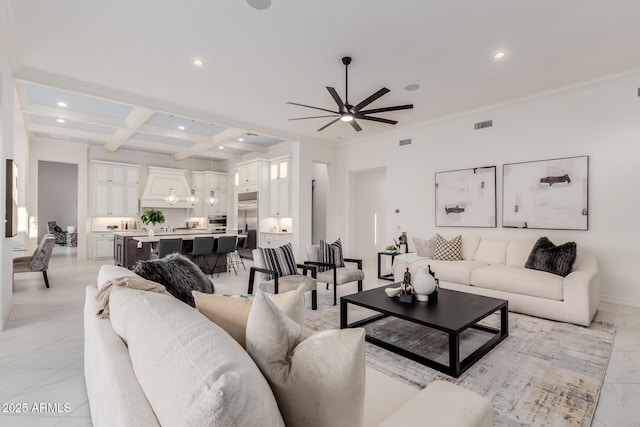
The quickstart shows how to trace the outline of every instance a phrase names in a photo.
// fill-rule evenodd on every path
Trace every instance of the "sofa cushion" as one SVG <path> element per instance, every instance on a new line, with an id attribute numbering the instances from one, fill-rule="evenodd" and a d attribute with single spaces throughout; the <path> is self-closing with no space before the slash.
<path id="1" fill-rule="evenodd" d="M 488 264 L 505 264 L 506 258 L 506 252 L 508 241 L 506 240 L 501 240 L 481 239 L 473 258 L 475 260 L 484 262 Z"/>
<path id="2" fill-rule="evenodd" d="M 498 265 L 490 265 L 483 268 L 474 270 L 471 274 L 471 281 L 473 286 L 490 289 L 542 298 L 560 301 L 563 301 L 563 278 L 549 273 L 512 266 Z"/>
<path id="3" fill-rule="evenodd" d="M 137 379 L 157 417 L 160 424 L 165 426 L 226 425 L 254 427 L 258 425 L 284 426 L 276 401 L 266 381 L 250 357 L 233 338 L 197 311 L 174 298 L 160 294 L 115 287 L 111 295 L 111 320 L 114 330 L 127 343 L 130 357 Z"/>
<path id="4" fill-rule="evenodd" d="M 506 261 L 506 265 L 515 266 L 524 268 L 526 262 L 528 258 L 532 248 L 535 242 L 531 241 L 515 240 L 510 240 L 507 247 Z"/>
<path id="5" fill-rule="evenodd" d="M 334 242 L 329 244 L 323 240 L 320 240 L 319 250 L 321 263 L 333 264 L 337 267 L 344 267 L 344 259 L 341 241 L 338 239 Z M 326 271 L 331 267 L 323 266 L 319 266 L 318 271 Z"/>
<path id="6" fill-rule="evenodd" d="M 568 242 L 558 246 L 554 245 L 547 237 L 540 237 L 533 247 L 525 265 L 526 268 L 544 271 L 564 277 L 568 275 L 571 271 L 576 258 L 577 247 L 575 242 Z"/>
<path id="7" fill-rule="evenodd" d="M 287 426 L 314 426 L 318 427 L 351 426 L 361 426 L 363 421 L 365 385 L 364 329 L 328 330 L 311 335 L 281 312 L 263 292 L 258 292 L 250 312 L 247 327 L 247 350 L 267 379 L 276 397 L 282 415 Z"/>
<path id="8" fill-rule="evenodd" d="M 419 267 L 425 267 L 429 264 L 437 279 L 441 281 L 449 282 L 468 285 L 472 283 L 471 279 L 471 275 L 474 270 L 488 266 L 484 262 L 469 260 L 451 261 L 429 260 L 423 260 L 411 266 L 411 271 L 415 271 Z"/>
<path id="9" fill-rule="evenodd" d="M 424 239 L 413 237 L 413 242 L 416 249 L 417 256 L 431 258 L 433 258 L 435 251 L 435 242 L 436 238 L 434 236 L 429 239 Z"/>
<path id="10" fill-rule="evenodd" d="M 196 308 L 209 319 L 221 327 L 230 335 L 244 348 L 246 347 L 246 325 L 253 299 L 253 295 L 212 295 L 193 291 Z M 304 289 L 301 285 L 297 290 L 276 294 L 269 294 L 276 306 L 297 323 L 304 326 Z"/>
<path id="11" fill-rule="evenodd" d="M 279 277 L 297 274 L 297 269 L 292 247 L 290 243 L 276 248 L 257 248 L 261 253 L 263 261 L 265 265 L 264 268 L 276 272 Z M 272 279 L 270 274 L 267 279 L 268 280 Z"/>
<path id="12" fill-rule="evenodd" d="M 166 290 L 176 298 L 193 307 L 196 307 L 191 292 L 195 290 L 205 293 L 214 294 L 214 285 L 202 271 L 198 266 L 186 257 L 178 253 L 173 253 L 163 258 L 150 260 L 141 260 L 137 262 L 133 269 L 135 273 L 148 280 L 160 283 L 166 287 Z"/>
<path id="13" fill-rule="evenodd" d="M 436 241 L 435 250 L 433 258 L 437 260 L 452 261 L 456 261 L 461 259 L 461 236 L 459 235 L 450 240 L 447 240 L 443 237 L 438 234 L 436 236 Z"/>
<path id="14" fill-rule="evenodd" d="M 462 236 L 461 257 L 464 260 L 472 260 L 476 250 L 481 240 L 479 236 Z"/>
<path id="15" fill-rule="evenodd" d="M 124 267 L 113 265 L 102 265 L 99 271 L 97 281 L 97 286 L 99 290 L 109 281 L 116 278 L 121 277 L 141 277 L 129 269 Z"/>
<path id="16" fill-rule="evenodd" d="M 336 269 L 336 277 L 337 285 L 348 283 L 361 280 L 364 280 L 364 272 L 361 270 L 353 268 L 342 267 Z M 333 269 L 316 274 L 317 276 L 317 281 L 324 283 L 329 283 L 333 284 Z"/>

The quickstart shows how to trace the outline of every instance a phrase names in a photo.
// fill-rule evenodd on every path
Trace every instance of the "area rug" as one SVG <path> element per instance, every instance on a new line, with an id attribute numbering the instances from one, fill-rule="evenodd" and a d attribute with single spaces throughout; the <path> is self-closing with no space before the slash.
<path id="1" fill-rule="evenodd" d="M 509 336 L 457 379 L 366 342 L 367 365 L 418 388 L 423 388 L 437 379 L 453 382 L 488 398 L 494 404 L 496 425 L 559 426 L 589 426 L 593 417 L 610 355 L 615 334 L 615 324 L 594 321 L 588 328 L 509 312 Z M 366 326 L 369 333 L 378 335 L 448 364 L 447 339 L 441 333 L 401 320 L 387 318 Z M 306 311 L 306 324 L 313 330 L 339 329 L 339 307 L 320 303 L 317 311 Z M 489 337 L 485 333 L 472 331 L 461 336 L 461 352 L 463 357 Z M 359 308 L 349 306 L 349 323 L 372 314 Z M 482 322 L 490 326 L 499 326 L 499 317 L 496 313 Z"/>

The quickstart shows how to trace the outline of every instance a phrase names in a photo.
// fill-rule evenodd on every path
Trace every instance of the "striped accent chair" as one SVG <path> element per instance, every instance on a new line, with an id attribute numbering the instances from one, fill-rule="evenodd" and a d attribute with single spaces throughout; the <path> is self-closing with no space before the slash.
<path id="1" fill-rule="evenodd" d="M 319 245 L 312 245 L 307 247 L 307 260 L 304 265 L 314 265 L 318 267 L 317 280 L 328 285 L 333 285 L 333 304 L 336 305 L 337 301 L 337 286 L 353 282 L 357 282 L 357 289 L 360 293 L 363 288 L 364 272 L 362 269 L 362 259 L 344 258 L 340 238 L 336 242 L 329 244 L 321 240 Z M 346 262 L 355 263 L 358 268 L 348 267 L 345 265 Z"/>
<path id="2" fill-rule="evenodd" d="M 311 303 L 313 311 L 317 309 L 317 294 L 316 267 L 311 265 L 299 264 L 296 263 L 291 245 L 289 244 L 276 248 L 257 248 L 253 250 L 254 267 L 251 267 L 250 272 L 248 288 L 248 293 L 253 295 L 254 289 L 254 284 L 257 280 L 258 285 L 258 289 L 275 294 L 297 289 L 300 285 L 304 285 L 304 292 L 310 291 L 312 300 Z M 307 275 L 311 272 L 311 276 Z"/>

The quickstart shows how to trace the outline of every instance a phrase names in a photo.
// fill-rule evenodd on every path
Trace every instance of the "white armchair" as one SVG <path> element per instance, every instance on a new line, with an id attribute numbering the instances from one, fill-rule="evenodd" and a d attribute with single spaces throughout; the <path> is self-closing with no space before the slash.
<path id="1" fill-rule="evenodd" d="M 258 289 L 271 293 L 275 293 L 284 292 L 297 289 L 300 285 L 304 285 L 304 292 L 311 291 L 311 295 L 312 299 L 311 303 L 313 311 L 317 309 L 317 292 L 316 267 L 310 265 L 296 264 L 297 268 L 302 270 L 302 274 L 296 274 L 283 276 L 272 270 L 268 270 L 260 248 L 252 250 L 254 265 L 250 270 L 248 289 L 248 294 L 253 294 L 254 288 L 254 282 L 258 280 Z M 311 278 L 306 274 L 311 271 Z"/>
<path id="2" fill-rule="evenodd" d="M 311 265 L 328 268 L 327 270 L 317 273 L 317 281 L 320 282 L 333 285 L 333 305 L 337 304 L 337 285 L 341 285 L 357 281 L 358 285 L 358 292 L 361 292 L 363 288 L 364 273 L 362 269 L 362 259 L 344 258 L 344 262 L 355 263 L 358 268 L 346 267 L 339 267 L 335 264 L 325 263 L 321 262 L 320 257 L 320 245 L 312 245 L 307 247 L 306 251 L 307 255 L 307 260 L 304 265 Z"/>

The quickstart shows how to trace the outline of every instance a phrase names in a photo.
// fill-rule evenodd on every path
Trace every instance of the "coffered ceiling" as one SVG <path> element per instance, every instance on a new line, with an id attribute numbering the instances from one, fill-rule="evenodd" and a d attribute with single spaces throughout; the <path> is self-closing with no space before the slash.
<path id="1" fill-rule="evenodd" d="M 27 127 L 33 137 L 63 138 L 103 145 L 111 151 L 122 147 L 173 154 L 176 159 L 194 156 L 222 161 L 252 152 L 262 152 L 284 140 L 343 141 L 380 134 L 393 126 L 374 122 L 360 123 L 364 131 L 356 133 L 347 123 L 338 123 L 320 132 L 316 130 L 331 119 L 287 120 L 324 113 L 285 103 L 289 101 L 333 110 L 337 107 L 325 87 L 333 86 L 344 99 L 345 85 L 341 56 L 353 56 L 349 77 L 349 100 L 358 102 L 384 86 L 392 91 L 371 104 L 371 108 L 414 103 L 414 110 L 382 113 L 378 116 L 399 121 L 398 128 L 516 99 L 640 67 L 640 25 L 640 1 L 618 0 L 612 3 L 599 0 L 450 1 L 444 0 L 273 0 L 269 9 L 255 10 L 246 1 L 176 0 L 69 0 L 62 2 L 46 0 L 0 0 L 6 2 L 9 24 L 5 29 L 14 49 L 19 96 Z M 196 57 L 204 61 L 201 67 L 191 63 Z M 405 90 L 406 85 L 420 85 L 416 91 Z M 497 52 L 504 52 L 503 59 L 493 59 Z"/>

